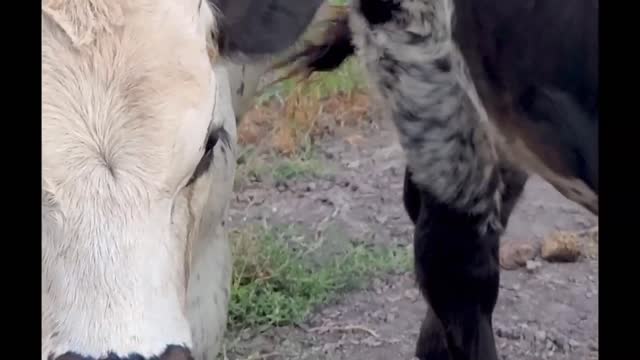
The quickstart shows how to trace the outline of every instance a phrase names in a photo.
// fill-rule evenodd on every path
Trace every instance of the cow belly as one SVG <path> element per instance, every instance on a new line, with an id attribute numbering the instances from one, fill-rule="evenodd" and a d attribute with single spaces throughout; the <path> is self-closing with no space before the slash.
<path id="1" fill-rule="evenodd" d="M 518 164 L 528 171 L 535 173 L 542 177 L 568 199 L 579 204 L 598 216 L 598 195 L 588 186 L 583 181 L 576 177 L 565 176 L 549 167 L 547 159 L 543 159 L 522 140 L 516 139 L 505 146 L 504 154 L 509 154 L 509 160 L 514 163 Z"/>

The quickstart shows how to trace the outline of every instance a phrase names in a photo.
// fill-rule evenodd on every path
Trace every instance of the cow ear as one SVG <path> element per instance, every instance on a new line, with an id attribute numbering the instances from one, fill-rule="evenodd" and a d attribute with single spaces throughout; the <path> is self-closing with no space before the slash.
<path id="1" fill-rule="evenodd" d="M 293 45 L 306 29 L 324 0 L 208 0 L 216 10 L 218 21 L 218 34 L 216 38 L 221 56 L 232 57 L 242 56 L 243 58 L 254 59 L 278 53 Z"/>

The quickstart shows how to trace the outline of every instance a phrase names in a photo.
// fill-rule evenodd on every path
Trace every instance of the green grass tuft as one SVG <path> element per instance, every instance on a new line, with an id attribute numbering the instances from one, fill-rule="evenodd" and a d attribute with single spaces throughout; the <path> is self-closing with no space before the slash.
<path id="1" fill-rule="evenodd" d="M 339 292 L 357 288 L 369 277 L 394 271 L 408 271 L 410 267 L 410 255 L 406 248 L 385 249 L 351 245 L 346 254 L 331 258 L 321 265 L 316 265 L 310 260 L 314 252 L 322 249 L 309 250 L 296 245 L 304 238 L 303 232 L 293 226 L 250 226 L 231 233 L 234 246 L 234 268 L 229 315 L 229 330 L 254 329 L 287 325 L 302 321 L 315 306 L 328 302 Z"/>

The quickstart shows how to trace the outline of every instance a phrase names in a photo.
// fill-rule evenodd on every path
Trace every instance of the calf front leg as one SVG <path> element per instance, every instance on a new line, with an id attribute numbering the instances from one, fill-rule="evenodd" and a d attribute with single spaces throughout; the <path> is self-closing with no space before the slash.
<path id="1" fill-rule="evenodd" d="M 438 201 L 426 191 L 421 191 L 421 208 L 415 231 L 414 245 L 415 267 L 418 283 L 435 317 L 442 323 L 447 346 L 451 358 L 455 360 L 498 360 L 492 331 L 492 314 L 498 296 L 499 280 L 499 267 L 498 254 L 500 230 L 489 225 L 484 232 L 479 231 L 479 225 L 485 220 L 482 215 L 470 214 Z M 427 342 L 426 346 L 431 348 L 423 354 L 423 359 L 430 359 L 436 353 L 441 353 L 433 343 L 438 338 L 429 334 L 430 327 L 439 325 L 437 321 L 428 318 L 425 333 L 421 340 Z"/>
<path id="2" fill-rule="evenodd" d="M 450 359 L 446 341 L 446 335 L 442 324 L 432 309 L 428 309 L 421 326 L 415 352 L 416 357 L 421 360 L 448 360 Z"/>
<path id="3" fill-rule="evenodd" d="M 483 235 L 477 232 L 477 220 L 482 216 L 473 217 L 452 209 L 445 204 L 438 203 L 426 192 L 421 191 L 410 179 L 411 172 L 407 169 L 404 187 L 405 208 L 416 225 L 415 244 L 416 271 L 420 287 L 431 306 L 422 324 L 416 348 L 416 355 L 420 360 L 457 359 L 491 359 L 496 358 L 491 320 L 499 285 L 499 265 L 497 261 L 497 249 L 499 245 L 500 230 L 493 230 Z M 500 217 L 502 228 L 506 228 L 509 218 L 523 190 L 529 175 L 504 161 L 498 168 L 500 179 L 504 185 L 501 198 Z M 446 325 L 439 319 L 440 315 Z"/>
<path id="4" fill-rule="evenodd" d="M 416 355 L 419 359 L 440 360 L 449 360 L 448 350 L 446 344 L 446 337 L 441 323 L 432 310 L 428 310 L 425 318 L 422 323 L 418 340 L 416 347 Z M 421 197 L 420 190 L 415 183 L 411 180 L 412 173 L 409 167 L 406 167 L 405 172 L 403 191 L 403 202 L 406 211 L 414 225 L 417 225 L 418 218 L 420 214 L 421 206 Z"/>

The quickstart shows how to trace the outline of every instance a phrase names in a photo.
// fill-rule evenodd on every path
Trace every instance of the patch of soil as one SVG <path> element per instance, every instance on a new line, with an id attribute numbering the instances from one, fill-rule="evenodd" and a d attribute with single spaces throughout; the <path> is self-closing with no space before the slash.
<path id="1" fill-rule="evenodd" d="M 321 156 L 332 173 L 320 178 L 291 180 L 285 187 L 272 184 L 255 184 L 238 191 L 230 210 L 231 226 L 264 221 L 269 223 L 298 224 L 316 234 L 315 238 L 331 240 L 337 232 L 352 241 L 382 245 L 411 244 L 413 227 L 403 208 L 402 199 L 404 159 L 393 129 L 373 123 L 367 130 L 358 129 L 358 142 L 345 141 L 356 132 L 345 131 L 318 144 Z M 238 339 L 232 351 L 227 353 L 228 359 L 330 359 L 369 360 L 412 359 L 420 323 L 426 311 L 426 305 L 417 290 L 411 273 L 374 279 L 365 290 L 346 294 L 340 299 L 319 309 L 303 324 L 269 329 L 261 333 L 229 334 L 229 338 Z M 524 267 L 502 272 L 500 297 L 495 311 L 494 324 L 501 358 L 514 360 L 553 359 L 581 360 L 598 358 L 598 269 L 597 252 L 591 251 L 591 256 L 584 256 L 572 263 L 550 263 L 536 257 L 541 266 L 530 272 Z M 584 231 L 597 225 L 597 218 L 566 199 L 540 178 L 532 176 L 527 185 L 523 196 L 512 216 L 502 242 L 526 242 L 538 250 L 545 238 L 558 231 Z M 581 236 L 582 246 L 597 250 L 596 240 Z"/>

